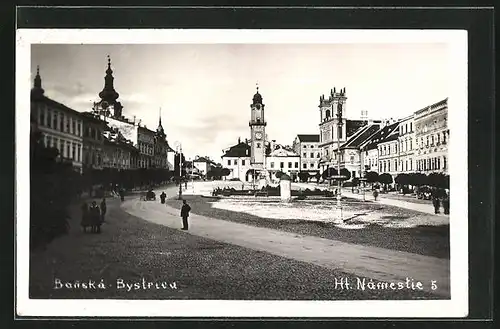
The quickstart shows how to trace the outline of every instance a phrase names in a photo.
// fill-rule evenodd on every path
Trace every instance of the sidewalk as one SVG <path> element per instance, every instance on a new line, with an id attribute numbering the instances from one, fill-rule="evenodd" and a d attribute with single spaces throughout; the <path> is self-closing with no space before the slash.
<path id="1" fill-rule="evenodd" d="M 193 214 L 190 217 L 190 229 L 187 233 L 256 250 L 337 270 L 386 282 L 403 282 L 408 278 L 422 282 L 426 291 L 448 298 L 450 293 L 449 279 L 450 267 L 449 260 L 442 259 L 386 249 L 364 246 L 309 236 L 304 236 L 277 230 L 246 225 Z M 173 228 L 180 229 L 181 223 L 178 210 L 168 206 L 163 205 L 158 202 L 145 202 L 134 199 L 123 203 L 122 208 L 130 214 L 158 224 Z M 439 288 L 434 291 L 430 290 L 431 280 L 436 281 Z M 170 197 L 175 195 L 175 189 L 170 188 L 166 192 Z"/>

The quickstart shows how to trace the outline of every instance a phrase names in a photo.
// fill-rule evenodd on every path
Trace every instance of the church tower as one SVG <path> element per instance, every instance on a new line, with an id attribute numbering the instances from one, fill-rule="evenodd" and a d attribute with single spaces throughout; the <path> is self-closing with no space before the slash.
<path id="1" fill-rule="evenodd" d="M 123 108 L 120 102 L 118 100 L 119 94 L 115 91 L 114 86 L 114 82 L 113 71 L 111 68 L 111 60 L 108 54 L 108 66 L 106 71 L 105 82 L 103 90 L 99 93 L 100 101 L 94 105 L 95 109 L 101 115 L 110 116 L 119 120 L 122 116 L 122 112 Z"/>
<path id="2" fill-rule="evenodd" d="M 253 101 L 251 105 L 251 118 L 249 122 L 251 137 L 251 164 L 254 169 L 265 169 L 265 150 L 266 146 L 265 135 L 265 128 L 267 124 L 265 120 L 264 113 L 264 105 L 262 102 L 262 97 L 259 92 L 257 87 L 257 92 L 253 97 Z"/>

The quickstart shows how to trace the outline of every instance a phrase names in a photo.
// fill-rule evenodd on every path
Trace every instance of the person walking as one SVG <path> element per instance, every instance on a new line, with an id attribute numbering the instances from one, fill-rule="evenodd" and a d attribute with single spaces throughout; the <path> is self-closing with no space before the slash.
<path id="1" fill-rule="evenodd" d="M 87 231 L 87 227 L 91 227 L 91 222 L 90 217 L 88 204 L 85 202 L 84 202 L 81 207 L 82 213 L 81 225 L 83 229 L 83 232 L 86 233 Z"/>
<path id="2" fill-rule="evenodd" d="M 165 204 L 166 196 L 165 192 L 162 192 L 160 195 L 161 204 Z"/>
<path id="3" fill-rule="evenodd" d="M 443 191 L 442 205 L 443 205 L 444 214 L 449 215 L 449 192 L 450 191 L 447 190 Z"/>
<path id="4" fill-rule="evenodd" d="M 374 200 L 377 201 L 377 196 L 378 198 L 379 193 L 377 189 L 376 188 L 373 192 Z"/>
<path id="5" fill-rule="evenodd" d="M 105 220 L 105 215 L 107 211 L 107 207 L 105 198 L 103 198 L 100 204 L 101 216 L 101 222 L 104 222 Z"/>
<path id="6" fill-rule="evenodd" d="M 188 230 L 188 221 L 189 213 L 191 209 L 192 208 L 188 205 L 186 200 L 183 200 L 183 204 L 181 209 L 181 213 L 182 221 L 183 225 L 182 230 Z"/>
<path id="7" fill-rule="evenodd" d="M 440 201 L 438 189 L 434 188 L 431 193 L 431 197 L 434 208 L 435 214 L 439 214 L 440 212 Z"/>
<path id="8" fill-rule="evenodd" d="M 93 201 L 89 211 L 90 218 L 91 224 L 91 233 L 100 233 L 101 219 L 101 215 L 99 207 L 96 201 Z"/>

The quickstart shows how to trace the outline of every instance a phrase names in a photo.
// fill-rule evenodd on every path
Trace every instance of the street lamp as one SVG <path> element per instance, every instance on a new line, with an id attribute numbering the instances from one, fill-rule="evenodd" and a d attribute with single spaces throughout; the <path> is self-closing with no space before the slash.
<path id="1" fill-rule="evenodd" d="M 342 130 L 342 104 L 340 101 L 337 106 L 337 124 L 338 128 L 337 135 L 337 146 L 338 174 L 338 181 L 337 205 L 339 208 L 341 212 L 341 220 L 342 218 L 341 192 L 342 194 L 341 187 L 342 176 L 340 173 L 341 169 L 340 150 L 340 141 Z"/>
<path id="2" fill-rule="evenodd" d="M 180 142 L 176 141 L 175 144 L 176 150 L 179 157 L 179 182 L 178 180 L 179 186 L 178 199 L 181 200 L 182 198 L 182 184 L 181 180 L 182 174 L 182 145 Z"/>

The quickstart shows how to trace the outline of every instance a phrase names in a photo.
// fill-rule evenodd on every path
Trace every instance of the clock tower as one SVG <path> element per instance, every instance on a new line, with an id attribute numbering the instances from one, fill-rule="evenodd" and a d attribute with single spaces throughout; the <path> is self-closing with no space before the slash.
<path id="1" fill-rule="evenodd" d="M 264 117 L 264 105 L 262 102 L 262 97 L 259 92 L 257 87 L 257 92 L 253 97 L 253 101 L 251 105 L 251 118 L 249 122 L 251 137 L 251 164 L 254 169 L 265 169 L 265 150 L 266 146 L 265 142 L 265 128 L 267 124 Z"/>

